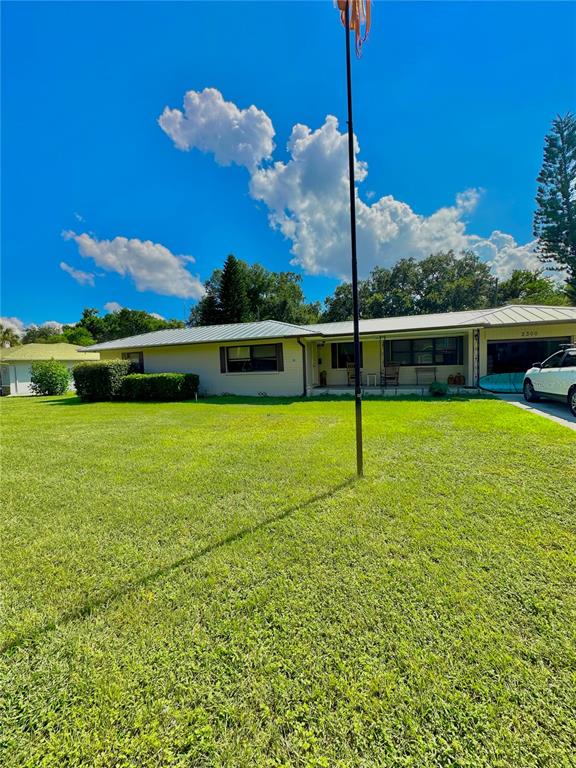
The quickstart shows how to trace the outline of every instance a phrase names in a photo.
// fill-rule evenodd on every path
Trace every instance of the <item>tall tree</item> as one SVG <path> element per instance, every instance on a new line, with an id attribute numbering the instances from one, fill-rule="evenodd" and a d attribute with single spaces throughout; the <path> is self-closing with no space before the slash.
<path id="1" fill-rule="evenodd" d="M 223 269 L 220 284 L 219 299 L 221 323 L 231 323 L 246 322 L 250 320 L 250 310 L 246 286 L 244 270 L 234 255 L 230 254 L 227 258 Z"/>
<path id="2" fill-rule="evenodd" d="M 533 229 L 538 242 L 539 259 L 544 263 L 552 264 L 554 269 L 566 270 L 570 296 L 576 300 L 576 117 L 569 113 L 564 116 L 559 116 L 553 121 L 551 131 L 545 138 L 543 165 L 537 180 L 538 184 L 536 199 L 537 208 L 534 216 Z"/>
<path id="3" fill-rule="evenodd" d="M 243 261 L 236 258 L 236 264 L 243 275 L 243 279 L 248 305 L 247 321 L 254 321 L 272 319 L 297 324 L 305 324 L 317 322 L 320 311 L 319 302 L 307 303 L 301 286 L 301 276 L 293 272 L 273 272 L 258 264 L 249 265 Z M 205 283 L 206 294 L 190 312 L 189 325 L 196 326 L 230 322 L 223 311 L 223 271 L 217 268 Z"/>

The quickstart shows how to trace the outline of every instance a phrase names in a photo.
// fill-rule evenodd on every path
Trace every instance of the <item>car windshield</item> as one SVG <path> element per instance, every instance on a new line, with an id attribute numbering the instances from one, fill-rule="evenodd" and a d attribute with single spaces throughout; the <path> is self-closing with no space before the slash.
<path id="1" fill-rule="evenodd" d="M 550 368 L 559 367 L 561 360 L 564 355 L 563 351 L 556 353 L 550 357 L 542 363 L 542 368 L 545 369 Z"/>

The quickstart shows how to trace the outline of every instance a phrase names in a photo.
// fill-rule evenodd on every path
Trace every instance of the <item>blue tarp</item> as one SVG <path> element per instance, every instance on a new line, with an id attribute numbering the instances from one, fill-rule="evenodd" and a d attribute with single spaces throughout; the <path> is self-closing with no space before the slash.
<path id="1" fill-rule="evenodd" d="M 521 393 L 523 388 L 524 372 L 516 372 L 514 373 L 505 373 L 488 375 L 480 378 L 479 383 L 480 388 L 491 392 L 500 393 Z"/>

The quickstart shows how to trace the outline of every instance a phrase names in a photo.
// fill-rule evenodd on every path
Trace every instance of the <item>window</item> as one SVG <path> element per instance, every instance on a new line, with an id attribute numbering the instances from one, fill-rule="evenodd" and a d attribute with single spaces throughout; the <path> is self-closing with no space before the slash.
<path id="1" fill-rule="evenodd" d="M 385 363 L 400 366 L 453 365 L 463 365 L 463 336 L 455 337 L 440 337 L 413 339 L 402 339 L 386 341 L 384 347 Z"/>
<path id="2" fill-rule="evenodd" d="M 122 353 L 122 359 L 125 360 L 131 361 L 134 372 L 143 373 L 144 369 L 143 352 L 131 352 L 129 353 Z"/>
<path id="3" fill-rule="evenodd" d="M 576 350 L 568 350 L 564 359 L 562 363 L 562 367 L 576 367 Z"/>
<path id="4" fill-rule="evenodd" d="M 239 373 L 258 372 L 274 372 L 284 370 L 282 344 L 265 344 L 263 345 L 249 345 L 221 348 L 221 372 Z"/>
<path id="5" fill-rule="evenodd" d="M 331 343 L 331 365 L 332 369 L 347 368 L 348 364 L 354 364 L 354 342 Z M 363 362 L 363 350 L 361 342 L 360 364 L 362 368 Z"/>
<path id="6" fill-rule="evenodd" d="M 558 352 L 553 355 L 545 361 L 542 365 L 543 369 L 555 368 L 560 367 L 560 363 L 563 356 L 565 352 Z"/>

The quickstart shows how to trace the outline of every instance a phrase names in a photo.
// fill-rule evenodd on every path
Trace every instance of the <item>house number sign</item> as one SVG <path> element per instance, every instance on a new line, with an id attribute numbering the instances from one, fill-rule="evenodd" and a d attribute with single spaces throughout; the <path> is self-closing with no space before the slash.
<path id="1" fill-rule="evenodd" d="M 524 337 L 534 337 L 538 336 L 538 331 L 534 330 L 527 330 L 521 332 L 521 336 Z"/>

